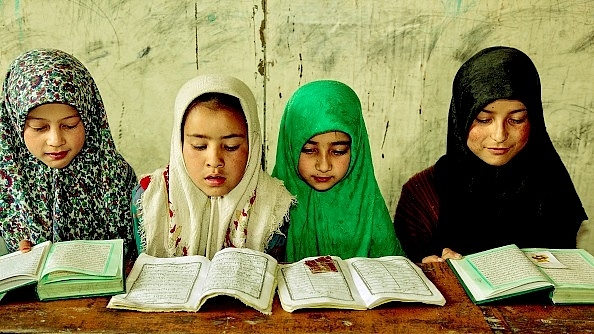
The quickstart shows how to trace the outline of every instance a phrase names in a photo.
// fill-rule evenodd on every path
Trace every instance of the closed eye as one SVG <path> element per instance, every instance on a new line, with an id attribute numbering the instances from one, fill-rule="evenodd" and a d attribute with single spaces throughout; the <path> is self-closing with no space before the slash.
<path id="1" fill-rule="evenodd" d="M 235 151 L 239 149 L 240 145 L 229 146 L 225 145 L 224 147 L 226 151 L 231 151 L 229 152 Z"/>
<path id="2" fill-rule="evenodd" d="M 313 154 L 317 151 L 316 150 L 315 148 L 303 147 L 301 151 L 301 153 L 308 154 Z"/>

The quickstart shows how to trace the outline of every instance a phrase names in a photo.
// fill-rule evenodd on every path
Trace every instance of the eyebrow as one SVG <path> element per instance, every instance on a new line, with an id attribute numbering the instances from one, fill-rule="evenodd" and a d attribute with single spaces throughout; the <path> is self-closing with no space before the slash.
<path id="1" fill-rule="evenodd" d="M 351 141 L 349 140 L 345 141 L 341 141 L 331 142 L 331 145 L 351 145 Z M 309 144 L 316 145 L 320 143 L 312 140 L 308 140 L 306 143 L 307 144 Z"/>
<path id="2" fill-rule="evenodd" d="M 26 120 L 38 120 L 47 121 L 49 120 L 41 117 L 31 117 L 27 116 Z M 78 115 L 72 115 L 59 120 L 60 121 L 62 121 L 73 118 L 82 118 Z"/>
<path id="3" fill-rule="evenodd" d="M 246 138 L 246 136 L 241 134 L 228 134 L 230 135 L 226 135 L 219 138 L 222 139 L 242 138 Z M 198 134 L 188 134 L 185 136 L 198 138 L 205 139 L 211 139 L 212 137 L 206 135 Z"/>
<path id="4" fill-rule="evenodd" d="M 528 109 L 527 108 L 523 108 L 521 109 L 513 110 L 508 113 L 510 114 L 517 113 L 526 111 L 527 113 Z M 480 111 L 482 112 L 489 113 L 489 114 L 493 114 L 494 112 L 495 111 L 491 111 L 489 110 L 484 109 Z"/>

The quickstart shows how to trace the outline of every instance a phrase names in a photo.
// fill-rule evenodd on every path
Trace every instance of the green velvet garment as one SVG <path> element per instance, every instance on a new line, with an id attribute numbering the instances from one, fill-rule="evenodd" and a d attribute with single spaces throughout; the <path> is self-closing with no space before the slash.
<path id="1" fill-rule="evenodd" d="M 284 181 L 286 187 L 297 199 L 297 204 L 291 208 L 287 244 L 287 261 L 293 262 L 309 256 L 334 255 L 344 258 L 361 257 L 377 257 L 391 255 L 405 255 L 396 236 L 391 218 L 375 178 L 368 137 L 359 100 L 355 92 L 345 84 L 336 81 L 324 80 L 309 83 L 298 89 L 288 102 L 284 111 L 279 132 L 276 162 L 272 175 Z M 309 186 L 298 174 L 298 162 L 303 145 L 313 136 L 332 131 L 342 131 L 351 137 L 352 143 L 349 170 L 343 179 L 328 191 L 318 191 Z"/>

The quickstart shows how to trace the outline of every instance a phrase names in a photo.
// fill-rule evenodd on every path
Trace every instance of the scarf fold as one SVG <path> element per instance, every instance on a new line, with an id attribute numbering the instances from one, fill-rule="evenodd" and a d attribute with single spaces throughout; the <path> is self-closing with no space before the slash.
<path id="1" fill-rule="evenodd" d="M 362 113 L 360 102 L 355 92 L 345 84 L 329 80 L 322 80 L 309 83 L 298 89 L 287 103 L 282 117 L 278 139 L 276 162 L 272 175 L 283 180 L 288 190 L 296 196 L 298 203 L 291 208 L 287 244 L 287 260 L 291 262 L 300 260 L 305 257 L 323 255 L 336 255 L 346 259 L 358 256 L 363 257 L 378 257 L 388 255 L 404 255 L 396 236 L 394 227 L 386 205 L 375 178 L 367 132 Z M 351 137 L 351 159 L 347 174 L 342 180 L 329 190 L 321 192 L 312 188 L 299 176 L 298 163 L 302 147 L 313 136 L 332 131 L 342 131 Z"/>
<path id="2" fill-rule="evenodd" d="M 262 170 L 261 162 L 262 154 L 260 127 L 255 99 L 249 88 L 241 81 L 233 77 L 218 75 L 205 75 L 196 77 L 184 84 L 178 93 L 175 104 L 169 166 L 158 170 L 148 176 L 150 181 L 142 197 L 143 219 L 141 228 L 146 236 L 146 253 L 154 256 L 167 257 L 198 254 L 211 258 L 216 252 L 224 247 L 243 247 L 264 251 L 275 232 L 279 231 L 293 198 L 280 181 L 273 178 Z M 212 198 L 203 193 L 193 182 L 187 172 L 183 158 L 181 136 L 183 116 L 188 105 L 196 98 L 204 93 L 223 93 L 239 98 L 247 122 L 249 149 L 249 155 L 244 176 L 234 189 L 222 197 Z"/>
<path id="3" fill-rule="evenodd" d="M 434 252 L 441 254 L 442 247 L 448 247 L 462 254 L 467 254 L 511 243 L 524 247 L 575 248 L 577 232 L 581 224 L 587 217 L 567 171 L 547 134 L 542 108 L 540 79 L 536 68 L 528 56 L 516 49 L 507 47 L 492 47 L 480 51 L 461 66 L 454 80 L 448 120 L 447 151 L 438 161 L 435 168 L 436 183 L 440 201 L 440 212 Z M 499 167 L 486 164 L 469 150 L 466 143 L 468 133 L 474 119 L 485 106 L 499 99 L 519 100 L 527 107 L 530 124 L 530 133 L 527 145 L 508 163 Z"/>
<path id="4" fill-rule="evenodd" d="M 5 78 L 0 109 L 0 184 L 4 189 L 0 195 L 0 231 L 10 251 L 17 251 L 19 241 L 26 238 L 36 244 L 48 240 L 53 242 L 77 239 L 100 239 L 123 238 L 127 252 L 133 251 L 132 222 L 130 210 L 130 194 L 136 182 L 134 171 L 117 151 L 111 135 L 105 110 L 99 91 L 90 73 L 76 58 L 62 51 L 50 49 L 37 49 L 23 53 L 12 62 Z M 52 169 L 32 155 L 25 146 L 23 135 L 26 117 L 31 109 L 46 103 L 63 103 L 74 107 L 81 117 L 85 130 L 85 141 L 82 151 L 63 169 Z"/>

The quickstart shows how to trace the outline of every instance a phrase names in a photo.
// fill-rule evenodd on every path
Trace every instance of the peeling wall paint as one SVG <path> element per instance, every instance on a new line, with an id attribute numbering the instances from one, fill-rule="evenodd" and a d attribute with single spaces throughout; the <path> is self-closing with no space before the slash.
<path id="1" fill-rule="evenodd" d="M 361 99 L 370 139 L 377 178 L 390 210 L 394 212 L 402 184 L 414 173 L 434 163 L 445 150 L 445 136 L 452 79 L 459 66 L 474 53 L 487 46 L 502 45 L 517 47 L 531 56 L 541 75 L 546 121 L 550 135 L 572 177 L 589 215 L 594 215 L 594 101 L 594 1 L 521 0 L 457 0 L 348 1 L 224 0 L 213 2 L 193 0 L 138 0 L 118 1 L 17 0 L 0 2 L 0 54 L 1 80 L 10 61 L 23 51 L 38 47 L 55 47 L 74 54 L 90 69 L 102 93 L 117 146 L 140 175 L 167 164 L 173 104 L 177 89 L 194 75 L 217 72 L 237 76 L 252 88 L 258 102 L 263 133 L 266 169 L 271 172 L 274 164 L 278 128 L 285 102 L 298 87 L 312 80 L 328 78 L 340 80 L 353 87 Z M 585 231 L 580 245 L 594 252 L 594 234 Z"/>

